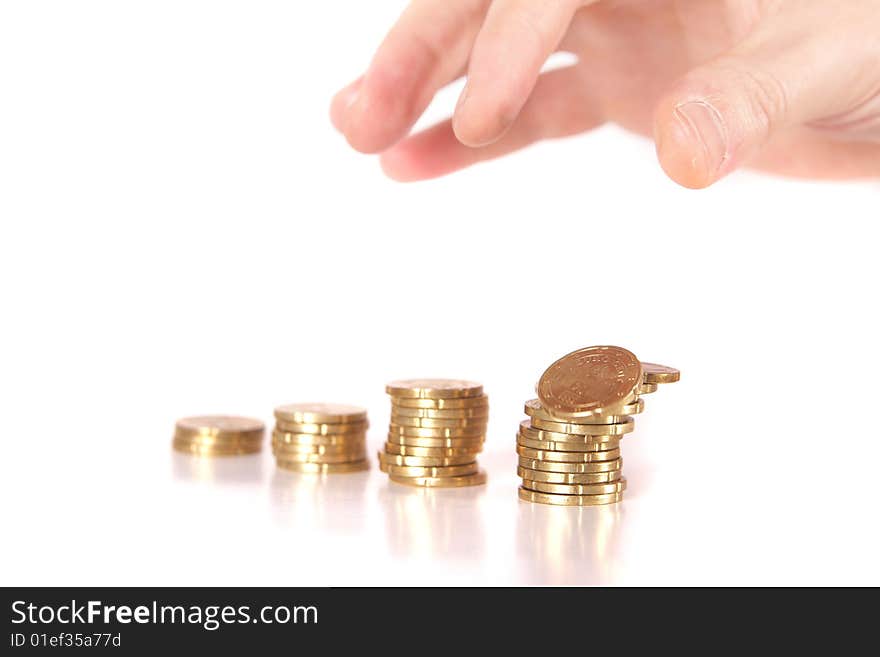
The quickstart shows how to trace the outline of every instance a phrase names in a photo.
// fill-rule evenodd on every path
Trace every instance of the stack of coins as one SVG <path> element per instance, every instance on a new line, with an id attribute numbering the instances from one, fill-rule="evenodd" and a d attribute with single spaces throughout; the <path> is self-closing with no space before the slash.
<path id="1" fill-rule="evenodd" d="M 250 418 L 230 416 L 199 416 L 181 419 L 176 423 L 172 446 L 177 451 L 204 456 L 228 456 L 255 453 L 261 451 L 265 428 L 263 422 Z"/>
<path id="2" fill-rule="evenodd" d="M 484 394 L 482 385 L 466 381 L 439 379 L 420 379 L 391 382 L 385 388 L 391 399 L 391 419 L 386 443 L 378 455 L 381 470 L 387 473 L 392 481 L 403 484 L 426 487 L 459 487 L 485 484 L 487 474 L 480 469 L 476 459 L 484 443 L 488 420 L 488 397 Z"/>
<path id="3" fill-rule="evenodd" d="M 354 472 L 368 469 L 369 465 L 366 450 L 366 433 L 369 425 L 366 410 L 358 407 L 338 404 L 316 403 L 301 403 L 281 406 L 274 410 L 276 422 L 272 437 L 272 447 L 278 467 L 299 472 L 322 474 Z"/>
<path id="4" fill-rule="evenodd" d="M 523 500 L 546 504 L 581 506 L 609 504 L 622 501 L 627 479 L 622 477 L 621 438 L 634 430 L 634 416 L 644 411 L 644 401 L 640 396 L 657 391 L 658 384 L 679 381 L 680 373 L 676 369 L 639 361 L 631 352 L 618 347 L 598 346 L 578 350 L 556 361 L 543 374 L 537 386 L 538 398 L 525 403 L 525 412 L 530 419 L 522 422 L 517 436 L 518 474 L 523 480 L 518 495 Z"/>

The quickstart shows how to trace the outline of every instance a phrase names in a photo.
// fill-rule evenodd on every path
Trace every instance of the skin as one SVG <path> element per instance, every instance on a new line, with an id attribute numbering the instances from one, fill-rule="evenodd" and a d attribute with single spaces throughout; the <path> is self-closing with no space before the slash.
<path id="1" fill-rule="evenodd" d="M 880 176 L 880 0 L 471 0 L 414 0 L 387 36 L 363 75 L 334 96 L 330 119 L 355 150 L 381 154 L 381 164 L 391 179 L 413 181 L 444 175 L 484 160 L 506 155 L 534 142 L 577 134 L 610 122 L 655 139 L 659 163 L 671 179 L 688 188 L 705 188 L 742 165 L 786 175 L 821 178 L 851 178 Z M 465 75 L 468 80 L 451 119 L 414 135 L 409 131 L 440 88 Z M 541 74 L 540 68 L 554 51 L 567 51 L 579 58 L 576 65 Z"/>

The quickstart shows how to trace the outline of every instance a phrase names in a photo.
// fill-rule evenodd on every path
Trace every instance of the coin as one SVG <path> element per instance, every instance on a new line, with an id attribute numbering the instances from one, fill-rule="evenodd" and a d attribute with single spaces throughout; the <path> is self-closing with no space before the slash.
<path id="1" fill-rule="evenodd" d="M 347 455 L 357 458 L 364 452 L 366 446 L 364 440 L 356 443 L 341 445 L 303 445 L 291 443 L 279 443 L 273 442 L 273 452 L 277 455 L 291 455 L 304 454 L 327 455 Z"/>
<path id="2" fill-rule="evenodd" d="M 613 424 L 578 424 L 571 422 L 558 422 L 541 420 L 536 418 L 532 418 L 530 423 L 533 428 L 560 433 L 580 435 L 623 435 L 634 431 L 634 420 L 630 417 L 624 422 Z"/>
<path id="3" fill-rule="evenodd" d="M 625 405 L 615 408 L 615 415 L 594 415 L 568 420 L 555 417 L 548 413 L 541 405 L 539 400 L 534 399 L 526 402 L 524 408 L 526 414 L 533 418 L 545 421 L 567 422 L 575 424 L 608 424 L 624 422 L 628 416 L 634 415 L 643 412 L 644 408 L 644 400 L 637 400 Z"/>
<path id="4" fill-rule="evenodd" d="M 517 440 L 517 445 L 533 449 L 555 451 L 592 452 L 602 451 L 619 448 L 619 440 L 615 440 L 599 443 L 600 442 L 585 441 L 581 442 L 571 441 L 560 442 L 533 440 L 518 435 Z"/>
<path id="5" fill-rule="evenodd" d="M 627 403 L 635 398 L 638 385 L 642 383 L 642 367 L 636 356 L 624 348 L 609 346 L 597 346 L 577 350 L 557 360 L 542 374 L 537 387 L 538 396 L 543 407 L 552 415 L 559 417 L 598 414 L 614 414 L 604 412 L 603 408 Z"/>
<path id="6" fill-rule="evenodd" d="M 619 480 L 621 476 L 621 471 L 619 470 L 604 472 L 584 473 L 559 473 L 536 470 L 525 468 L 521 466 L 517 468 L 517 473 L 521 478 L 533 481 L 561 484 L 581 484 L 604 483 Z"/>
<path id="7" fill-rule="evenodd" d="M 403 426 L 392 423 L 389 426 L 389 433 L 413 437 L 434 438 L 448 437 L 469 438 L 476 438 L 485 434 L 486 428 L 481 426 L 477 427 L 455 428 L 428 428 Z"/>
<path id="8" fill-rule="evenodd" d="M 356 424 L 367 421 L 367 410 L 360 407 L 342 404 L 324 403 L 296 403 L 280 406 L 274 410 L 274 414 L 277 419 L 287 422 L 303 424 Z"/>
<path id="9" fill-rule="evenodd" d="M 488 408 L 488 397 L 484 395 L 467 398 L 456 398 L 446 399 L 438 398 L 434 399 L 430 398 L 391 397 L 392 408 L 412 408 L 441 410 L 464 409 L 479 409 Z"/>
<path id="10" fill-rule="evenodd" d="M 483 388 L 481 384 L 469 381 L 448 379 L 412 379 L 395 381 L 386 385 L 386 392 L 390 395 L 398 397 L 429 398 L 433 399 L 440 398 L 463 398 L 476 397 L 483 394 Z"/>
<path id="11" fill-rule="evenodd" d="M 597 462 L 557 462 L 545 461 L 519 456 L 518 463 L 520 467 L 547 472 L 551 472 L 567 474 L 584 474 L 588 473 L 620 471 L 622 468 L 623 460 L 619 458 L 614 460 Z"/>
<path id="12" fill-rule="evenodd" d="M 564 452 L 558 451 L 538 450 L 517 446 L 516 450 L 519 455 L 526 458 L 544 461 L 550 461 L 570 463 L 578 463 L 604 461 L 610 461 L 619 458 L 621 449 L 617 448 L 603 451 L 591 452 Z"/>
<path id="13" fill-rule="evenodd" d="M 391 423 L 401 426 L 409 426 L 427 428 L 464 428 L 485 427 L 487 423 L 485 418 L 472 419 L 464 418 L 457 419 L 445 418 L 435 418 L 403 417 L 393 413 L 391 414 Z"/>
<path id="14" fill-rule="evenodd" d="M 366 458 L 361 460 L 342 463 L 320 463 L 298 462 L 286 461 L 278 462 L 279 467 L 284 469 L 302 473 L 317 474 L 326 474 L 347 473 L 361 471 L 369 469 L 369 462 Z"/>
<path id="15" fill-rule="evenodd" d="M 551 483 L 529 480 L 524 480 L 522 484 L 524 488 L 540 492 L 567 495 L 599 495 L 621 493 L 626 489 L 626 480 L 622 478 L 619 481 L 607 483 L 575 484 L 563 484 Z"/>
<path id="16" fill-rule="evenodd" d="M 487 479 L 486 471 L 480 471 L 469 475 L 446 477 L 402 477 L 390 475 L 389 479 L 394 482 L 411 486 L 428 487 L 441 487 L 446 488 L 471 486 L 485 484 Z"/>
<path id="17" fill-rule="evenodd" d="M 369 426 L 368 422 L 328 424 L 324 423 L 295 423 L 279 420 L 276 423 L 276 429 L 282 432 L 297 433 L 308 433 L 324 435 L 332 435 L 356 433 L 365 433 Z"/>
<path id="18" fill-rule="evenodd" d="M 623 499 L 623 495 L 619 493 L 615 494 L 599 495 L 567 495 L 543 493 L 530 490 L 520 487 L 518 492 L 520 500 L 536 503 L 569 506 L 586 506 L 610 504 L 618 502 Z"/>
<path id="19" fill-rule="evenodd" d="M 476 464 L 475 455 L 471 453 L 462 455 L 443 457 L 426 457 L 390 454 L 380 451 L 377 454 L 380 464 L 387 465 L 421 467 L 442 467 L 471 464 Z"/>
<path id="20" fill-rule="evenodd" d="M 470 449 L 481 449 L 484 440 L 481 438 L 422 438 L 406 436 L 402 436 L 398 434 L 390 434 L 386 437 L 388 443 L 399 445 L 406 445 L 416 447 L 456 447 Z"/>
<path id="21" fill-rule="evenodd" d="M 642 362 L 642 366 L 644 382 L 650 384 L 658 384 L 673 383 L 680 380 L 680 370 L 671 367 L 653 363 Z"/>
<path id="22" fill-rule="evenodd" d="M 658 384 L 654 383 L 642 383 L 638 389 L 638 395 L 642 395 L 649 394 L 656 392 L 658 388 Z"/>
<path id="23" fill-rule="evenodd" d="M 363 450 L 353 454 L 329 455 L 324 454 L 276 452 L 276 461 L 279 465 L 290 462 L 311 463 L 331 463 L 335 464 L 342 463 L 348 463 L 365 458 Z"/>
<path id="24" fill-rule="evenodd" d="M 175 451 L 201 456 L 232 456 L 250 454 L 260 452 L 262 448 L 262 442 L 244 442 L 225 445 L 208 444 L 176 439 L 172 441 L 172 446 Z"/>
<path id="25" fill-rule="evenodd" d="M 540 440 L 552 442 L 601 443 L 615 442 L 620 440 L 621 435 L 598 435 L 576 434 L 557 432 L 533 428 L 529 420 L 525 420 L 520 423 L 519 435 L 530 440 Z"/>
<path id="26" fill-rule="evenodd" d="M 403 445 L 399 445 L 385 442 L 384 449 L 386 453 L 408 456 L 445 457 L 463 456 L 468 455 L 472 458 L 481 451 L 481 447 L 472 449 L 464 448 L 424 447 L 419 447 Z"/>
<path id="27" fill-rule="evenodd" d="M 362 443 L 364 439 L 364 434 L 329 434 L 327 435 L 315 434 L 293 433 L 274 430 L 272 436 L 273 442 L 304 445 L 341 445 L 350 444 L 354 441 L 360 440 Z"/>
<path id="28" fill-rule="evenodd" d="M 477 473 L 479 469 L 477 462 L 467 464 L 454 466 L 436 467 L 398 466 L 392 465 L 388 465 L 380 463 L 380 470 L 392 476 L 405 477 L 449 477 L 469 475 Z"/>
<path id="29" fill-rule="evenodd" d="M 209 436 L 218 437 L 222 436 L 227 437 L 255 434 L 262 435 L 266 427 L 262 421 L 250 418 L 234 416 L 217 415 L 215 416 L 201 416 L 189 417 L 178 420 L 175 426 L 175 434 L 180 437 Z"/>
<path id="30" fill-rule="evenodd" d="M 485 423 L 488 419 L 488 406 L 453 409 L 413 408 L 392 405 L 392 417 L 403 418 L 407 417 L 412 418 L 449 419 L 460 419 L 481 420 Z"/>

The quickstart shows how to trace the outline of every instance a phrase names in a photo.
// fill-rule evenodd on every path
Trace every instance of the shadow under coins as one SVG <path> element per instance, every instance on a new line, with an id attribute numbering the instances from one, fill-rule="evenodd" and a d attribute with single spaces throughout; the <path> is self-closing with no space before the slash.
<path id="1" fill-rule="evenodd" d="M 248 485 L 256 485 L 262 483 L 265 470 L 265 460 L 262 453 L 244 455 L 215 457 L 192 455 L 172 451 L 172 475 L 175 480 L 184 481 L 217 484 Z"/>
<path id="2" fill-rule="evenodd" d="M 536 504 L 520 501 L 516 529 L 516 542 L 520 580 L 527 585 L 599 585 L 612 583 L 615 578 L 615 567 L 623 510 L 620 504 L 590 507 L 568 507 Z"/>
<path id="3" fill-rule="evenodd" d="M 389 550 L 394 556 L 414 559 L 433 558 L 474 561 L 480 561 L 486 552 L 485 529 L 478 500 L 485 492 L 485 486 L 443 489 L 412 487 L 388 481 L 379 489 L 380 505 L 385 518 Z"/>
<path id="4" fill-rule="evenodd" d="M 329 474 L 307 474 L 276 468 L 272 476 L 270 488 L 272 513 L 276 522 L 286 527 L 294 527 L 305 531 L 322 530 L 335 534 L 347 535 L 360 533 L 364 530 L 366 513 L 366 490 L 371 471 Z"/>

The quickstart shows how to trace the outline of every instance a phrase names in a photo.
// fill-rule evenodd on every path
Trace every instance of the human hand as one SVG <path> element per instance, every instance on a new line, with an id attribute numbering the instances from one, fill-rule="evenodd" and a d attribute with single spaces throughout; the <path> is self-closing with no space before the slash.
<path id="1" fill-rule="evenodd" d="M 403 181 L 431 178 L 518 150 L 536 141 L 577 134 L 611 121 L 638 133 L 654 136 L 660 165 L 673 180 L 687 187 L 704 188 L 743 164 L 787 175 L 835 178 L 880 176 L 880 0 L 525 0 L 414 0 L 382 43 L 365 74 L 335 96 L 330 119 L 357 151 L 381 154 L 381 163 L 388 176 Z M 415 135 L 408 134 L 439 88 L 466 74 L 468 80 L 451 119 Z M 576 65 L 541 74 L 540 70 L 550 54 L 561 49 L 579 57 Z"/>

